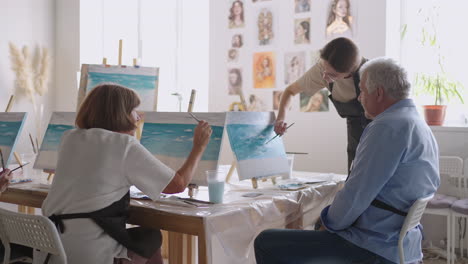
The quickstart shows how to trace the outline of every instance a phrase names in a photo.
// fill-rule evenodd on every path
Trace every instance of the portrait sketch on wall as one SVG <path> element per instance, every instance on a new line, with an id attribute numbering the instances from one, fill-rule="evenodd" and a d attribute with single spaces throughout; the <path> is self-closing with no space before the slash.
<path id="1" fill-rule="evenodd" d="M 260 98 L 260 96 L 254 94 L 250 94 L 248 98 L 248 102 L 247 111 L 258 112 L 263 112 L 267 110 L 264 102 L 263 99 Z"/>
<path id="2" fill-rule="evenodd" d="M 295 19 L 295 21 L 294 26 L 295 24 L 294 33 L 294 43 L 297 44 L 306 44 L 310 43 L 310 18 L 304 18 L 302 19 Z"/>
<path id="3" fill-rule="evenodd" d="M 331 0 L 329 5 L 326 23 L 326 27 L 325 32 L 327 39 L 333 39 L 339 37 L 343 37 L 352 38 L 355 34 L 355 27 L 354 18 L 352 13 L 351 4 L 352 4 L 350 0 Z"/>
<path id="4" fill-rule="evenodd" d="M 238 61 L 239 53 L 238 49 L 236 49 L 232 48 L 234 49 L 229 49 L 228 52 L 228 62 L 236 62 Z"/>
<path id="5" fill-rule="evenodd" d="M 284 59 L 284 69 L 285 73 L 284 78 L 284 83 L 287 85 L 291 84 L 304 74 L 305 70 L 305 53 L 306 52 L 302 51 L 300 52 L 296 52 L 286 53 Z"/>
<path id="6" fill-rule="evenodd" d="M 243 38 L 242 34 L 236 34 L 234 35 L 233 35 L 231 43 L 231 47 L 234 48 L 241 48 L 243 45 Z"/>
<path id="7" fill-rule="evenodd" d="M 237 0 L 233 0 L 235 1 L 232 1 L 229 9 L 229 13 L 228 18 L 229 28 L 240 28 L 244 27 L 244 5 L 243 1 Z"/>
<path id="8" fill-rule="evenodd" d="M 276 79 L 275 68 L 276 63 L 275 56 L 275 52 L 260 52 L 258 53 L 254 53 L 253 62 L 253 72 L 254 88 L 274 88 Z"/>
<path id="9" fill-rule="evenodd" d="M 242 88 L 242 70 L 239 68 L 232 68 L 228 70 L 228 94 L 231 95 L 240 95 Z"/>
<path id="10" fill-rule="evenodd" d="M 300 95 L 300 108 L 301 112 L 322 112 L 327 111 L 329 110 L 328 95 L 329 93 L 327 88 L 325 88 L 321 90 L 312 95 L 309 94 L 303 91 Z"/>
<path id="11" fill-rule="evenodd" d="M 295 13 L 299 13 L 308 12 L 310 11 L 310 0 L 295 0 Z"/>
<path id="12" fill-rule="evenodd" d="M 272 44 L 274 36 L 273 27 L 274 20 L 273 18 L 273 14 L 271 10 L 267 8 L 264 8 L 260 10 L 260 11 L 257 18 L 258 36 L 259 45 L 267 45 Z"/>

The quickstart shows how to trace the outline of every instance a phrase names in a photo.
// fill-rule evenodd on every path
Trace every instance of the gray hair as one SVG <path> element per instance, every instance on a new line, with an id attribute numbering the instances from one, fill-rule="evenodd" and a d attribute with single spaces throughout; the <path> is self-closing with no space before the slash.
<path id="1" fill-rule="evenodd" d="M 360 74 L 361 80 L 364 73 L 367 73 L 367 77 L 366 86 L 369 93 L 373 93 L 378 86 L 382 86 L 386 93 L 388 95 L 394 99 L 399 100 L 408 98 L 410 93 L 411 85 L 408 79 L 406 70 L 402 67 L 394 60 L 390 58 L 381 57 L 370 60 L 363 65 L 360 70 Z"/>

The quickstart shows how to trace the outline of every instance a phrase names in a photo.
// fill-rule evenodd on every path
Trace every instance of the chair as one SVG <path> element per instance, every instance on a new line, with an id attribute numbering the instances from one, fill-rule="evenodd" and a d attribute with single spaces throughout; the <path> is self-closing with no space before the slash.
<path id="1" fill-rule="evenodd" d="M 458 200 L 461 196 L 460 190 L 456 187 L 459 186 L 455 181 L 460 179 L 463 169 L 463 161 L 460 157 L 452 156 L 439 156 L 439 169 L 441 184 L 433 199 L 428 203 L 424 214 L 429 215 L 436 215 L 445 216 L 447 221 L 447 247 L 446 251 L 448 264 L 453 262 L 452 258 L 454 255 L 452 254 L 454 246 L 453 244 L 454 240 L 452 236 L 452 212 L 451 207 L 454 202 Z"/>
<path id="2" fill-rule="evenodd" d="M 431 195 L 419 199 L 415 201 L 413 205 L 411 206 L 401 229 L 399 236 L 398 246 L 399 250 L 400 263 L 403 264 L 405 263 L 404 258 L 404 251 L 403 242 L 407 232 L 418 225 L 423 214 L 427 204 L 434 196 L 432 193 Z"/>
<path id="3" fill-rule="evenodd" d="M 10 259 L 10 243 L 13 243 L 30 247 L 36 250 L 58 256 L 59 263 L 67 264 L 66 255 L 55 225 L 47 217 L 40 215 L 29 215 L 5 210 L 0 208 L 0 237 L 5 248 L 4 263 L 9 263 Z"/>
<path id="4" fill-rule="evenodd" d="M 452 236 L 455 244 L 456 222 L 457 218 L 468 218 L 468 172 L 468 158 L 465 162 L 465 167 L 466 165 L 465 172 L 459 178 L 457 184 L 459 188 L 460 192 L 460 200 L 455 201 L 451 206 L 452 214 Z M 464 251 L 464 238 L 466 230 L 466 221 L 464 227 L 460 226 L 459 232 L 460 252 L 460 256 L 463 257 Z M 454 247 L 452 248 L 452 254 L 456 253 Z"/>

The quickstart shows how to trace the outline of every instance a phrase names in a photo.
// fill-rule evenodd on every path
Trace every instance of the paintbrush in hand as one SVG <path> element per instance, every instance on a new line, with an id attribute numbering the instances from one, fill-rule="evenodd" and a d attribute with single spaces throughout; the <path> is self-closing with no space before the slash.
<path id="1" fill-rule="evenodd" d="M 278 134 L 276 135 L 265 143 L 266 144 L 267 144 L 279 136 L 281 137 L 283 135 Z M 292 123 L 292 124 L 286 127 L 285 132 L 288 130 L 286 129 L 288 129 L 296 123 Z"/>
<path id="2" fill-rule="evenodd" d="M 195 115 L 190 112 L 188 112 L 192 118 L 193 118 L 198 122 L 202 121 L 201 120 L 195 116 Z"/>

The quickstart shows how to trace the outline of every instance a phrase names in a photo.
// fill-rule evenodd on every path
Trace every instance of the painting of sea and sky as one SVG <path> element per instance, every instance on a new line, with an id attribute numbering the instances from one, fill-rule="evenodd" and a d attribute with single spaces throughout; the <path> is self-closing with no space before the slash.
<path id="1" fill-rule="evenodd" d="M 228 112 L 226 117 L 227 131 L 231 147 L 236 157 L 238 174 L 240 180 L 277 175 L 289 172 L 289 167 L 283 143 L 281 137 L 276 137 L 273 141 L 267 142 L 277 134 L 274 131 L 274 125 L 275 117 L 274 112 Z"/>
<path id="2" fill-rule="evenodd" d="M 38 156 L 34 165 L 35 169 L 51 170 L 55 170 L 58 156 L 58 149 L 63 135 L 65 131 L 75 128 L 75 124 L 76 112 L 53 112 L 40 148 Z"/>
<path id="3" fill-rule="evenodd" d="M 141 103 L 139 109 L 143 111 L 155 111 L 157 103 L 157 92 L 159 76 L 159 69 L 151 67 L 136 67 L 130 66 L 126 67 L 106 65 L 93 65 L 83 64 L 82 66 L 80 84 L 80 89 L 78 99 L 78 107 L 82 102 L 86 94 L 99 84 L 104 83 L 115 83 L 135 90 L 141 99 Z"/>
<path id="4" fill-rule="evenodd" d="M 6 168 L 11 160 L 14 149 L 16 142 L 17 142 L 23 126 L 23 124 L 27 114 L 23 112 L 5 112 L 0 114 L 0 148 L 2 152 Z"/>
<path id="5" fill-rule="evenodd" d="M 144 123 L 141 140 L 141 144 L 150 151 L 153 155 L 172 169 L 177 170 L 182 166 L 191 151 L 193 143 L 193 136 L 194 130 L 198 122 L 191 117 L 188 113 L 178 112 L 174 113 L 166 112 L 146 112 L 144 118 Z M 225 113 L 193 113 L 197 118 L 208 121 L 212 128 L 212 134 L 208 145 L 199 164 L 191 183 L 207 186 L 205 170 L 212 170 L 217 168 L 224 128 L 226 115 Z"/>

